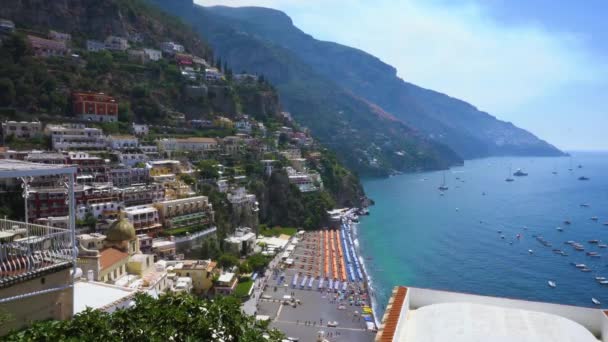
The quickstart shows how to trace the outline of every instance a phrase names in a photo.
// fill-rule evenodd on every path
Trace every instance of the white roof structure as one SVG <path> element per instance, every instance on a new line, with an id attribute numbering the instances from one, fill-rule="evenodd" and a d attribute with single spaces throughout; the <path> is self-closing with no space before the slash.
<path id="1" fill-rule="evenodd" d="M 35 163 L 17 160 L 3 159 L 0 162 L 0 178 L 30 177 L 64 174 L 76 174 L 76 167 L 63 165 L 59 165 Z"/>
<path id="2" fill-rule="evenodd" d="M 233 273 L 224 273 L 219 277 L 218 281 L 222 283 L 227 283 L 231 281 L 234 278 L 235 274 Z"/>
<path id="3" fill-rule="evenodd" d="M 107 312 L 111 312 L 117 309 L 129 307 L 134 304 L 132 297 L 134 290 L 96 282 L 76 282 L 74 285 L 74 314 L 84 311 L 88 307 L 95 309 L 99 309 Z"/>
<path id="4" fill-rule="evenodd" d="M 466 303 L 443 303 L 426 306 L 410 312 L 409 316 L 400 318 L 405 320 L 405 326 L 399 328 L 394 341 L 407 342 L 438 341 L 455 342 L 484 341 L 503 342 L 595 342 L 599 341 L 585 327 L 573 321 L 560 316 L 547 313 L 482 304 Z"/>

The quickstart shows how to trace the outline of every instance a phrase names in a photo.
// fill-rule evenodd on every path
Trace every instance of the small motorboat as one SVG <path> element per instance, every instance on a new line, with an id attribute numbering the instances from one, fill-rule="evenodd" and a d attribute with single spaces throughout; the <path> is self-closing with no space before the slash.
<path id="1" fill-rule="evenodd" d="M 548 281 L 548 285 L 552 288 L 555 288 L 556 287 L 556 283 L 553 281 Z"/>
<path id="2" fill-rule="evenodd" d="M 581 272 L 591 272 L 592 270 L 588 268 L 584 268 L 579 270 L 581 270 Z"/>
<path id="3" fill-rule="evenodd" d="M 606 222 L 603 223 L 604 226 L 608 226 L 608 221 Z"/>
<path id="4" fill-rule="evenodd" d="M 564 220 L 563 223 L 567 225 L 570 225 L 572 222 L 569 220 Z"/>
<path id="5" fill-rule="evenodd" d="M 598 281 L 602 281 L 606 280 L 606 278 L 602 276 L 597 276 L 594 278 Z"/>
<path id="6" fill-rule="evenodd" d="M 584 247 L 580 246 L 576 245 L 578 246 L 574 246 L 574 249 L 578 251 L 584 251 Z"/>
<path id="7" fill-rule="evenodd" d="M 582 207 L 590 207 L 590 204 L 584 203 L 579 205 Z"/>
<path id="8" fill-rule="evenodd" d="M 523 171 L 521 170 L 523 169 L 519 169 L 512 175 L 519 177 L 528 176 L 528 173 L 527 173 Z"/>
<path id="9" fill-rule="evenodd" d="M 598 255 L 598 252 L 586 252 L 586 255 L 590 256 L 597 255 Z"/>
<path id="10" fill-rule="evenodd" d="M 603 285 L 608 285 L 608 280 L 602 280 L 597 282 L 600 284 Z"/>
<path id="11" fill-rule="evenodd" d="M 593 244 L 598 244 L 599 242 L 599 240 L 595 239 L 591 239 L 593 240 L 589 240 L 588 243 Z"/>
<path id="12" fill-rule="evenodd" d="M 560 227 L 556 227 L 556 230 L 562 232 L 563 232 L 563 228 Z"/>
<path id="13" fill-rule="evenodd" d="M 599 218 L 596 216 L 594 216 L 590 218 L 592 221 L 598 221 Z"/>
<path id="14" fill-rule="evenodd" d="M 570 241 L 566 241 L 565 244 L 571 245 L 575 244 L 575 241 L 569 240 Z"/>
<path id="15" fill-rule="evenodd" d="M 582 176 L 578 178 L 578 180 L 583 181 L 587 181 L 591 178 L 589 178 L 585 176 Z"/>
<path id="16" fill-rule="evenodd" d="M 601 302 L 595 298 L 591 298 L 591 301 L 596 305 L 601 305 Z"/>
<path id="17" fill-rule="evenodd" d="M 578 268 L 583 269 L 587 267 L 585 264 L 575 264 L 575 267 Z"/>
<path id="18" fill-rule="evenodd" d="M 608 246 L 607 244 L 598 244 L 598 247 L 601 248 L 607 248 Z"/>
<path id="19" fill-rule="evenodd" d="M 505 236 L 503 235 L 500 236 L 501 239 L 505 239 Z"/>
<path id="20" fill-rule="evenodd" d="M 531 249 L 529 249 L 528 252 L 529 254 L 533 254 L 535 252 Z"/>
<path id="21" fill-rule="evenodd" d="M 556 254 L 561 254 L 562 252 L 562 250 L 558 249 L 553 249 L 552 251 Z"/>

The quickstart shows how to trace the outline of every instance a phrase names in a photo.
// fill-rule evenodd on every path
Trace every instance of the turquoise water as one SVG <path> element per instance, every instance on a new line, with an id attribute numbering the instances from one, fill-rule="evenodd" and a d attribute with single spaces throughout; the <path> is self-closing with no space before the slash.
<path id="1" fill-rule="evenodd" d="M 587 242 L 592 239 L 608 241 L 608 227 L 602 224 L 608 221 L 608 153 L 573 153 L 573 158 L 496 158 L 468 161 L 463 166 L 445 172 L 449 190 L 441 197 L 438 190 L 444 172 L 421 173 L 364 181 L 365 191 L 377 204 L 370 208 L 371 215 L 361 219 L 358 239 L 375 292 L 380 315 L 387 302 L 393 285 L 404 285 L 585 306 L 593 306 L 590 298 L 595 297 L 608 307 L 608 286 L 602 286 L 595 281 L 594 276 L 608 276 L 608 248 L 603 249 Z M 528 177 L 516 177 L 513 183 L 505 182 L 510 166 L 515 171 L 518 167 L 529 173 Z M 574 240 L 585 245 L 585 252 L 578 252 L 564 242 L 568 240 Z M 571 262 L 587 264 L 593 271 L 585 274 L 574 267 Z M 542 236 L 554 246 L 546 248 L 532 236 L 537 234 Z M 603 257 L 594 259 L 584 254 L 588 251 L 598 251 Z M 563 249 L 569 256 L 556 255 L 552 252 L 554 248 Z M 549 288 L 547 280 L 555 280 L 557 288 Z M 582 175 L 589 177 L 589 181 L 577 180 Z M 599 222 L 591 221 L 591 216 L 598 216 Z M 566 219 L 572 221 L 571 225 L 563 224 Z M 556 230 L 559 225 L 564 229 L 563 233 Z M 517 233 L 523 235 L 519 241 L 516 237 Z M 497 230 L 502 230 L 503 240 Z M 568 171 L 571 163 L 574 171 Z M 580 207 L 585 203 L 590 207 Z"/>

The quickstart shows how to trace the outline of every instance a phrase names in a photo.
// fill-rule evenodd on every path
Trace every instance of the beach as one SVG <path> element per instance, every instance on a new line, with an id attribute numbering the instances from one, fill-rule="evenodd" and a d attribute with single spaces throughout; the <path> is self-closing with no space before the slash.
<path id="1" fill-rule="evenodd" d="M 353 223 L 356 219 L 356 210 L 346 210 L 340 218 L 339 229 L 326 229 L 317 231 L 301 232 L 291 240 L 284 253 L 279 256 L 278 264 L 270 269 L 267 279 L 257 302 L 255 314 L 262 319 L 269 319 L 272 326 L 281 330 L 289 337 L 299 338 L 304 341 L 324 340 L 333 341 L 373 341 L 377 327 L 377 320 L 373 311 L 369 285 L 360 254 L 355 242 L 356 238 Z"/>

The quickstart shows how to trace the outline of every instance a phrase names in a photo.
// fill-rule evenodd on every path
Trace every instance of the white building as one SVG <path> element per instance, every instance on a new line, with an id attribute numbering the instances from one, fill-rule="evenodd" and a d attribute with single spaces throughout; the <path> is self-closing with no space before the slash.
<path id="1" fill-rule="evenodd" d="M 244 227 L 235 229 L 235 233 L 224 239 L 224 243 L 225 241 L 224 247 L 229 251 L 235 254 L 240 255 L 247 255 L 251 254 L 254 250 L 256 239 L 256 235 L 252 232 L 251 228 Z"/>
<path id="2" fill-rule="evenodd" d="M 107 137 L 108 142 L 108 146 L 113 150 L 135 149 L 139 146 L 139 142 L 137 137 L 130 135 L 111 135 Z"/>
<path id="3" fill-rule="evenodd" d="M 149 126 L 145 124 L 140 124 L 132 123 L 132 131 L 134 135 L 140 136 L 147 135 L 149 132 Z"/>
<path id="4" fill-rule="evenodd" d="M 467 342 L 472 341 L 564 342 L 589 342 L 608 341 L 608 318 L 601 309 L 594 309 L 572 306 L 493 297 L 407 287 L 396 287 L 386 309 L 379 332 L 376 336 L 375 341 L 419 342 L 434 341 Z M 373 329 L 373 323 L 368 321 L 368 326 Z"/>
<path id="5" fill-rule="evenodd" d="M 221 80 L 224 76 L 225 75 L 216 68 L 206 68 L 205 71 L 205 77 L 207 81 L 216 81 Z"/>
<path id="6" fill-rule="evenodd" d="M 134 167 L 138 164 L 144 164 L 148 162 L 149 158 L 147 154 L 138 152 L 130 153 L 120 152 L 119 154 L 118 152 L 118 157 L 119 163 L 125 166 L 130 167 Z"/>
<path id="7" fill-rule="evenodd" d="M 12 121 L 6 121 L 2 123 L 2 134 L 5 139 L 11 135 L 18 138 L 28 138 L 37 136 L 42 134 L 42 124 L 38 121 L 32 122 L 20 121 L 22 122 Z"/>
<path id="8" fill-rule="evenodd" d="M 249 134 L 252 130 L 252 125 L 250 121 L 245 119 L 241 119 L 243 120 L 240 120 L 235 123 L 235 127 L 237 130 L 237 131 Z"/>
<path id="9" fill-rule="evenodd" d="M 193 137 L 188 138 L 182 138 L 174 139 L 176 138 L 165 139 L 159 140 L 158 143 L 160 150 L 167 152 L 183 151 L 196 152 L 205 152 L 217 150 L 218 142 L 215 138 Z"/>
<path id="10" fill-rule="evenodd" d="M 111 215 L 117 215 L 119 208 L 123 206 L 122 202 L 112 201 L 111 202 L 107 202 L 87 204 L 81 204 L 77 206 L 76 211 L 76 217 L 81 220 L 85 219 L 88 213 L 97 219 L 101 219 L 106 216 Z"/>
<path id="11" fill-rule="evenodd" d="M 95 40 L 88 40 L 87 39 L 86 44 L 87 51 L 92 52 L 97 52 L 106 50 L 106 46 L 105 43 Z"/>
<path id="12" fill-rule="evenodd" d="M 121 189 L 122 199 L 126 206 L 133 206 L 137 205 L 154 203 L 162 201 L 165 199 L 165 190 L 162 184 L 151 183 L 153 184 L 146 184 L 132 185 L 128 187 Z"/>
<path id="13" fill-rule="evenodd" d="M 89 128 L 81 124 L 65 124 L 61 125 L 47 125 L 45 131 L 51 136 L 52 144 L 54 150 L 85 149 L 104 149 L 107 145 L 107 140 L 101 129 L 95 128 Z"/>
<path id="14" fill-rule="evenodd" d="M 145 55 L 146 55 L 147 60 L 152 61 L 157 61 L 161 59 L 162 59 L 162 54 L 160 50 L 145 48 L 143 50 Z"/>
<path id="15" fill-rule="evenodd" d="M 105 41 L 105 45 L 107 49 L 111 50 L 122 51 L 126 51 L 129 47 L 128 41 L 126 38 L 115 36 L 108 36 Z"/>
<path id="16" fill-rule="evenodd" d="M 163 52 L 167 54 L 172 55 L 176 53 L 183 53 L 185 50 L 183 46 L 183 45 L 178 44 L 171 41 L 167 41 L 169 42 L 164 42 L 160 45 L 162 52 Z"/>
<path id="17" fill-rule="evenodd" d="M 297 186 L 301 192 L 312 192 L 317 191 L 321 188 L 322 190 L 323 184 L 321 178 L 319 174 L 315 172 L 299 172 L 291 167 L 285 167 L 289 178 L 289 182 Z"/>
<path id="18" fill-rule="evenodd" d="M 123 210 L 127 214 L 127 218 L 133 225 L 135 229 L 137 234 L 157 234 L 162 228 L 160 221 L 158 210 L 154 206 L 150 205 L 142 205 L 138 206 L 128 207 Z"/>

